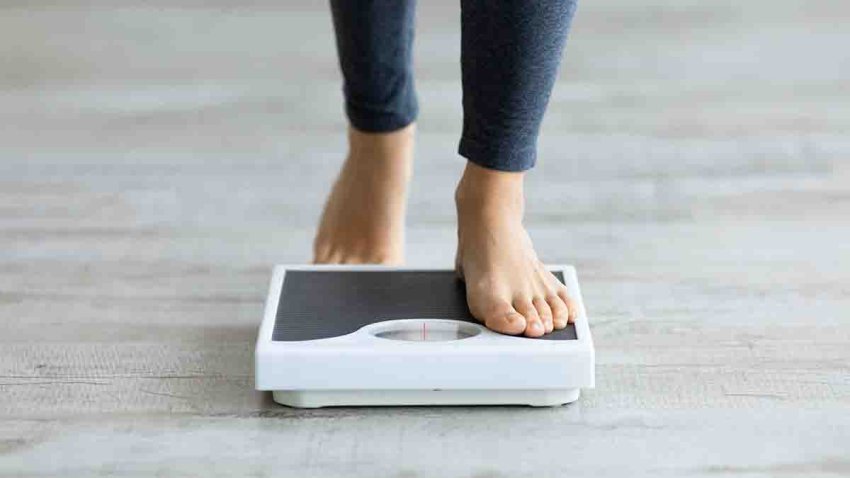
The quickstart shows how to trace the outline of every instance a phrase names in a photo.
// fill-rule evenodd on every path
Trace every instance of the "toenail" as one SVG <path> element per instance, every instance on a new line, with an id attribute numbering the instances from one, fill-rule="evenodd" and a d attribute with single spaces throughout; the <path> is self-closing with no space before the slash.
<path id="1" fill-rule="evenodd" d="M 543 330 L 543 325 L 538 321 L 536 321 L 531 324 L 531 329 L 534 331 L 538 332 Z"/>

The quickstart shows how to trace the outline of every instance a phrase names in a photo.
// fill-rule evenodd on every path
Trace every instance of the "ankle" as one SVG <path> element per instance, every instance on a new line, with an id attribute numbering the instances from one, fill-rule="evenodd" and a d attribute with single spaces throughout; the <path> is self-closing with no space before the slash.
<path id="1" fill-rule="evenodd" d="M 368 171 L 371 175 L 385 173 L 395 177 L 401 175 L 407 180 L 412 172 L 412 164 L 415 134 L 415 123 L 399 130 L 386 133 L 372 133 L 360 131 L 350 126 L 348 133 L 349 152 L 345 167 Z"/>
<path id="2" fill-rule="evenodd" d="M 497 214 L 503 214 L 510 211 L 517 211 L 521 216 L 524 205 L 524 172 L 507 172 L 489 169 L 477 165 L 468 161 L 463 175 L 455 191 L 455 199 L 459 214 L 464 213 L 470 213 L 485 214 L 491 211 Z"/>

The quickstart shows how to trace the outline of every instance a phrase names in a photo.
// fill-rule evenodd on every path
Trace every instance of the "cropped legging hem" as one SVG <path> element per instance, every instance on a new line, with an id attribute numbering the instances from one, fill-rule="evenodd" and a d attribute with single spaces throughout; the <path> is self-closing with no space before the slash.
<path id="1" fill-rule="evenodd" d="M 399 109 L 391 111 L 383 111 L 379 109 L 357 106 L 347 102 L 345 108 L 350 125 L 357 130 L 368 133 L 387 133 L 396 131 L 404 128 L 416 121 L 418 114 L 418 106 L 415 100 L 411 104 Z"/>
<path id="2" fill-rule="evenodd" d="M 461 75 L 463 94 L 463 127 L 457 152 L 471 162 L 486 168 L 504 171 L 524 171 L 534 166 L 537 157 L 536 145 L 540 127 L 557 74 L 570 23 L 575 10 L 576 0 L 461 0 Z M 343 75 L 346 112 L 352 127 L 365 132 L 390 132 L 403 128 L 416 120 L 418 108 L 413 75 L 413 47 L 416 0 L 331 0 L 340 67 Z"/>
<path id="3" fill-rule="evenodd" d="M 508 172 L 519 172 L 527 170 L 533 167 L 536 161 L 536 144 L 527 145 L 517 144 L 495 144 L 478 142 L 471 138 L 461 137 L 458 148 L 458 154 L 473 163 L 484 168 Z"/>

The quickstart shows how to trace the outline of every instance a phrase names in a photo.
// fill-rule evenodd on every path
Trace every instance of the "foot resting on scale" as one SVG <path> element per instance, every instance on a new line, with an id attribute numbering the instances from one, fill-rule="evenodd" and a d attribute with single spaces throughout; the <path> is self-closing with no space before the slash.
<path id="1" fill-rule="evenodd" d="M 536 254 L 529 236 L 522 223 L 524 206 L 523 173 L 503 172 L 484 168 L 469 162 L 456 191 L 458 223 L 458 244 L 455 269 L 466 284 L 467 300 L 471 313 L 492 330 L 506 334 L 538 337 L 557 329 L 562 329 L 575 319 L 575 309 L 563 284 L 547 270 Z"/>

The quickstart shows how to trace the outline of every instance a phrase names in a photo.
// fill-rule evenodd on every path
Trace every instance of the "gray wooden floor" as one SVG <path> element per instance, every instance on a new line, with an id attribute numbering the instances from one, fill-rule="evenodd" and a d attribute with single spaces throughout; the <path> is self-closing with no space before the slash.
<path id="1" fill-rule="evenodd" d="M 252 390 L 252 347 L 272 263 L 308 261 L 312 228 L 343 151 L 339 81 L 325 2 L 145 1 L 134 6 L 77 0 L 29 5 L 11 0 L 0 3 L 0 476 L 176 475 L 313 477 L 816 476 L 850 476 L 850 66 L 846 0 L 657 1 L 598 0 L 580 5 L 561 78 L 545 123 L 539 167 L 531 174 L 528 225 L 545 261 L 578 265 L 598 353 L 598 386 L 575 404 L 557 409 L 497 408 L 285 409 Z M 457 2 L 420 2 L 417 63 L 422 112 L 408 246 L 411 265 L 451 265 L 454 228 L 451 195 L 462 161 L 453 153 L 460 127 Z"/>

